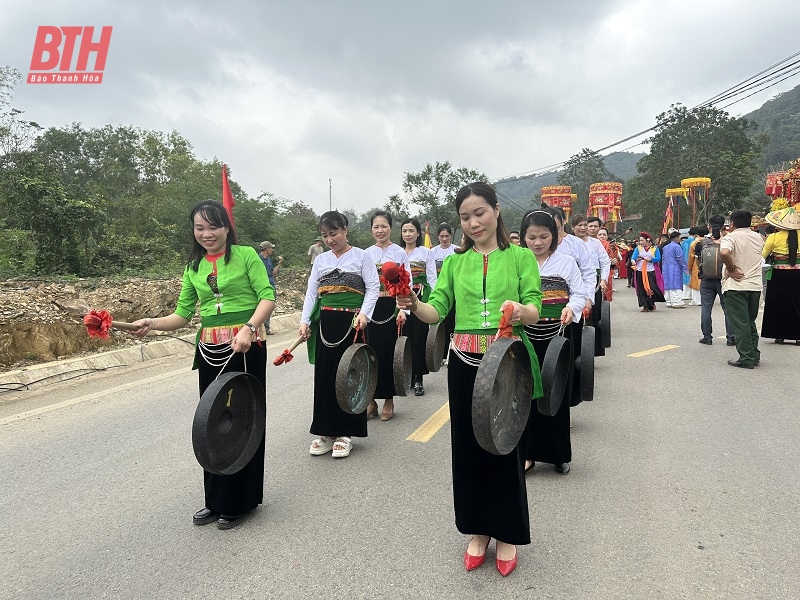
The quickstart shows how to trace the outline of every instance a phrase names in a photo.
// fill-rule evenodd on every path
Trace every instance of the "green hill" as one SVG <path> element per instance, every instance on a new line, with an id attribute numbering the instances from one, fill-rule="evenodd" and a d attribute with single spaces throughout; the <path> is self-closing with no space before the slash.
<path id="1" fill-rule="evenodd" d="M 759 126 L 756 134 L 767 134 L 769 138 L 762 161 L 762 167 L 767 171 L 779 168 L 781 164 L 800 157 L 800 85 L 791 90 L 778 95 L 768 101 L 759 108 L 743 116 L 748 119 L 755 121 Z"/>
<path id="2" fill-rule="evenodd" d="M 501 180 L 495 183 L 498 194 L 523 207 L 530 207 L 533 203 L 538 204 L 535 200 L 543 186 L 558 185 L 558 170 L 537 175 L 532 175 L 506 179 Z M 636 165 L 645 153 L 617 152 L 605 157 L 604 164 L 607 170 L 623 182 L 634 177 L 637 173 Z"/>

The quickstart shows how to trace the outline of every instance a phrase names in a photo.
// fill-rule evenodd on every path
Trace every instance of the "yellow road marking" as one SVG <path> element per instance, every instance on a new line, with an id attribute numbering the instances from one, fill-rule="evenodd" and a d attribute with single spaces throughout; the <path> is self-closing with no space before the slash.
<path id="1" fill-rule="evenodd" d="M 441 408 L 436 411 L 432 416 L 407 438 L 407 441 L 427 442 L 446 424 L 449 419 L 449 406 L 446 402 Z"/>
<path id="2" fill-rule="evenodd" d="M 121 385 L 98 392 L 52 404 L 13 415 L 0 419 L 0 426 L 6 425 L 13 422 L 46 413 L 55 410 L 87 401 L 114 394 L 121 391 L 138 387 L 164 379 L 175 377 L 181 374 L 187 374 L 187 368 L 182 369 L 169 372 Z"/>
<path id="3" fill-rule="evenodd" d="M 667 345 L 659 347 L 627 355 L 629 357 L 641 357 L 673 349 L 681 347 L 676 345 Z"/>

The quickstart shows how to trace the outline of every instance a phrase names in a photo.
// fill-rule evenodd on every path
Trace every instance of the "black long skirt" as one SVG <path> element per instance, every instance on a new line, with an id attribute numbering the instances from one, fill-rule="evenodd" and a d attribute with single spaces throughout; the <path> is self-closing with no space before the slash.
<path id="1" fill-rule="evenodd" d="M 477 443 L 472 426 L 472 396 L 477 368 L 465 364 L 456 354 L 450 352 L 448 373 L 449 405 L 451 425 L 452 478 L 456 527 L 462 534 L 485 535 L 509 544 L 522 545 L 530 543 L 530 529 L 526 487 L 524 475 L 525 450 L 528 441 L 524 434 L 518 445 L 508 455 L 500 456 L 487 452 Z M 472 358 L 480 358 L 480 354 L 466 354 Z"/>
<path id="2" fill-rule="evenodd" d="M 412 349 L 412 374 L 414 378 L 429 374 L 426 363 L 426 346 L 429 329 L 429 325 L 420 320 L 417 316 L 413 314 L 408 315 L 407 320 L 403 328 L 403 333 L 408 336 Z"/>
<path id="3" fill-rule="evenodd" d="M 329 347 L 319 339 L 316 348 L 314 378 L 314 394 L 313 417 L 310 434 L 334 437 L 348 436 L 355 437 L 367 437 L 367 412 L 353 415 L 345 412 L 340 408 L 335 394 L 336 375 L 340 360 L 346 349 L 353 345 L 355 330 L 348 331 L 353 319 L 353 312 L 321 310 L 320 329 L 327 342 L 333 344 L 343 340 L 339 345 Z"/>
<path id="4" fill-rule="evenodd" d="M 369 344 L 375 351 L 378 364 L 378 380 L 375 395 L 375 399 L 391 399 L 395 394 L 393 369 L 394 353 L 397 337 L 397 327 L 395 318 L 390 318 L 396 309 L 396 302 L 394 298 L 388 297 L 380 297 L 377 301 L 373 314 L 372 320 L 369 324 L 367 330 L 367 340 Z M 388 319 L 387 323 L 377 324 L 372 321 L 382 321 Z"/>
<path id="5" fill-rule="evenodd" d="M 761 333 L 761 337 L 768 338 L 794 340 L 800 340 L 800 270 L 780 269 L 773 269 L 771 278 L 767 283 Z"/>
<path id="6" fill-rule="evenodd" d="M 660 288 L 658 287 L 654 271 L 646 271 L 652 293 L 651 297 L 647 295 L 642 278 L 643 275 L 641 270 L 637 270 L 635 274 L 638 305 L 649 310 L 655 310 L 655 303 L 666 301 Z"/>
<path id="7" fill-rule="evenodd" d="M 253 457 L 243 469 L 233 475 L 216 475 L 204 470 L 205 507 L 215 512 L 233 516 L 243 514 L 257 507 L 263 500 L 263 491 L 265 456 L 265 437 L 263 437 Z M 244 371 L 257 378 L 265 391 L 266 389 L 266 342 L 253 343 L 247 353 L 235 353 L 225 368 L 224 373 L 235 371 Z M 207 387 L 220 375 L 221 367 L 210 366 L 202 357 L 197 349 L 196 354 L 199 377 L 199 388 L 201 397 Z M 263 399 L 266 405 L 266 394 Z"/>
<path id="8" fill-rule="evenodd" d="M 568 383 L 564 398 L 555 416 L 542 415 L 537 409 L 535 403 L 532 407 L 527 426 L 527 434 L 528 440 L 526 458 L 533 461 L 554 464 L 571 463 L 570 418 L 569 410 L 573 375 L 574 371 L 574 358 L 570 358 L 569 364 Z M 532 340 L 531 341 L 538 358 L 541 367 L 551 340 Z"/>

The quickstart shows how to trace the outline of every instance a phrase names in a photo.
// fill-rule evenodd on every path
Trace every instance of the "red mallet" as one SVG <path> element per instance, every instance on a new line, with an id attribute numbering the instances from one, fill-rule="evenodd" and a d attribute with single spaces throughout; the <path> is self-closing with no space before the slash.
<path id="1" fill-rule="evenodd" d="M 112 327 L 128 331 L 132 331 L 138 328 L 129 322 L 117 321 L 112 320 L 112 316 L 105 310 L 100 311 L 92 310 L 84 316 L 84 324 L 86 325 L 89 336 L 106 340 L 109 340 L 109 329 Z"/>
<path id="2" fill-rule="evenodd" d="M 274 359 L 273 365 L 278 366 L 282 364 L 290 362 L 294 357 L 292 354 L 292 352 L 298 345 L 304 341 L 304 337 L 298 337 L 289 348 L 285 349 L 281 354 Z"/>
<path id="3" fill-rule="evenodd" d="M 511 324 L 511 320 L 514 308 L 514 304 L 509 304 L 504 307 L 502 316 L 499 325 L 499 327 L 496 339 L 513 336 L 513 325 Z"/>

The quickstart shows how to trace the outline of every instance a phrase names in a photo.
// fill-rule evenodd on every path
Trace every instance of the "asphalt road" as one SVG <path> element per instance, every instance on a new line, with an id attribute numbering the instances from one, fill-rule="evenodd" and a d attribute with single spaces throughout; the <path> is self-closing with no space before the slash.
<path id="1" fill-rule="evenodd" d="M 596 362 L 596 400 L 573 409 L 573 468 L 567 476 L 557 475 L 549 465 L 539 465 L 528 476 L 532 545 L 520 548 L 518 570 L 503 580 L 489 561 L 477 571 L 465 573 L 461 559 L 468 539 L 455 530 L 451 501 L 449 427 L 446 422 L 426 443 L 407 439 L 446 403 L 446 370 L 426 377 L 426 396 L 396 399 L 396 417 L 389 422 L 369 421 L 369 438 L 356 440 L 352 456 L 343 460 L 308 455 L 313 373 L 301 348 L 289 365 L 269 367 L 265 503 L 235 530 L 192 526 L 191 514 L 203 505 L 202 474 L 191 449 L 191 423 L 197 400 L 197 383 L 187 354 L 29 392 L 0 394 L 0 597 L 19 599 L 68 598 L 475 598 L 489 594 L 505 598 L 743 598 L 798 598 L 800 586 L 797 564 L 800 557 L 797 376 L 800 348 L 762 342 L 762 366 L 752 372 L 725 365 L 736 353 L 718 337 L 712 346 L 699 345 L 699 307 L 640 314 L 631 291 L 617 281 L 619 291 L 613 304 L 613 347 Z M 271 339 L 270 359 L 289 344 L 286 339 Z M 722 320 L 717 308 L 715 335 L 722 336 Z"/>

